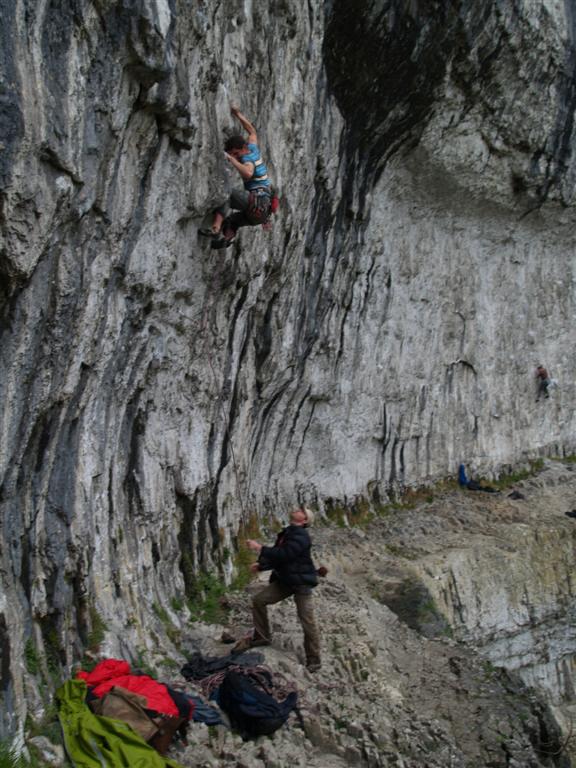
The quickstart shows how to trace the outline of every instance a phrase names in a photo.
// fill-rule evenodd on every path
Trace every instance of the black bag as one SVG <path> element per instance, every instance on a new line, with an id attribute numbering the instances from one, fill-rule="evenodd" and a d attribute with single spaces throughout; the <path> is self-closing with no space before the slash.
<path id="1" fill-rule="evenodd" d="M 284 724 L 292 711 L 296 708 L 298 696 L 297 692 L 292 692 L 282 701 L 278 701 L 269 693 L 265 691 L 259 678 L 264 677 L 268 688 L 272 690 L 272 682 L 271 675 L 265 671 L 261 671 L 256 675 L 250 672 L 241 673 L 231 670 L 226 675 L 220 687 L 219 696 L 220 707 L 228 714 L 232 727 L 240 733 L 244 739 L 258 736 L 271 734 Z"/>

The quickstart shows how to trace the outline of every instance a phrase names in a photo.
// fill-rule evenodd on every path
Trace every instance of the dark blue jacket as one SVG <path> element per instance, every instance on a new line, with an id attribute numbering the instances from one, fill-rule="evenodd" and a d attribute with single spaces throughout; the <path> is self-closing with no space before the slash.
<path id="1" fill-rule="evenodd" d="M 302 587 L 316 587 L 318 580 L 316 569 L 311 557 L 311 541 L 307 528 L 302 526 L 289 525 L 281 531 L 276 540 L 274 546 L 263 546 L 260 552 L 258 563 L 260 571 L 273 569 L 271 580 L 277 580 L 288 586 L 295 588 Z"/>

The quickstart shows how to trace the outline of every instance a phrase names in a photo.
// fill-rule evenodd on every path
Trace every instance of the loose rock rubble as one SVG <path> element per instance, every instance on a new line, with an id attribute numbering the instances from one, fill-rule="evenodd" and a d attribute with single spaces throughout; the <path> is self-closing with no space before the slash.
<path id="1" fill-rule="evenodd" d="M 450 520 L 462 547 L 491 547 L 497 528 L 501 546 L 513 546 L 517 522 L 538 527 L 544 517 L 547 525 L 566 525 L 559 512 L 573 491 L 572 475 L 559 480 L 552 464 L 548 472 L 556 478 L 556 495 L 548 493 L 547 476 L 520 485 L 531 498 L 510 517 L 511 505 L 504 493 L 484 500 L 459 491 L 445 493 L 432 504 L 398 512 L 363 529 L 315 528 L 316 560 L 329 567 L 329 575 L 315 591 L 315 605 L 323 643 L 323 669 L 312 676 L 303 665 L 302 636 L 291 600 L 269 608 L 274 635 L 272 647 L 261 649 L 268 665 L 298 683 L 304 731 L 295 716 L 275 736 L 246 743 L 224 728 L 191 727 L 190 745 L 175 755 L 184 766 L 226 766 L 258 768 L 355 766 L 414 768 L 467 768 L 471 766 L 504 766 L 523 768 L 550 765 L 567 765 L 560 735 L 545 705 L 516 678 L 493 665 L 475 649 L 455 640 L 448 625 L 437 624 L 437 637 L 426 637 L 420 629 L 410 627 L 382 602 L 377 580 L 418 564 L 414 549 L 409 559 L 390 553 L 404 536 L 425 557 L 427 552 L 456 544 L 448 535 Z M 229 647 L 218 642 L 223 627 L 195 625 L 187 639 L 188 647 L 209 654 L 227 654 Z M 238 635 L 249 629 L 250 593 L 261 586 L 257 581 L 243 594 L 232 595 L 229 630 Z M 544 492 L 549 504 L 538 520 L 531 515 Z M 478 535 L 478 529 L 484 530 L 484 541 Z"/>

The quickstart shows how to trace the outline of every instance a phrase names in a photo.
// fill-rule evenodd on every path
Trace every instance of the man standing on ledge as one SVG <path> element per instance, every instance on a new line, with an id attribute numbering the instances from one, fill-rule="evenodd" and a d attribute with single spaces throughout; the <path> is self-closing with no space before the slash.
<path id="1" fill-rule="evenodd" d="M 254 572 L 272 570 L 270 583 L 254 596 L 252 603 L 254 627 L 252 635 L 238 642 L 234 648 L 235 653 L 251 647 L 270 645 L 271 635 L 267 612 L 267 606 L 293 596 L 300 622 L 304 632 L 304 645 L 306 657 L 306 666 L 311 673 L 321 669 L 320 642 L 312 605 L 312 589 L 318 584 L 318 574 L 311 557 L 311 543 L 308 528 L 313 522 L 313 512 L 307 508 L 301 507 L 290 512 L 290 524 L 281 531 L 276 540 L 274 546 L 264 546 L 253 540 L 247 540 L 247 546 L 259 554 L 258 562 L 251 567 Z"/>
<path id="2" fill-rule="evenodd" d="M 231 135 L 224 144 L 225 157 L 238 172 L 243 180 L 243 188 L 234 188 L 229 198 L 229 205 L 235 212 L 227 215 L 226 204 L 216 209 L 211 229 L 200 229 L 200 234 L 212 238 L 211 246 L 214 250 L 231 246 L 239 227 L 266 224 L 272 212 L 273 206 L 273 192 L 266 166 L 261 156 L 255 127 L 240 111 L 239 107 L 232 105 L 231 114 L 237 119 L 248 134 L 247 140 L 240 134 Z"/>

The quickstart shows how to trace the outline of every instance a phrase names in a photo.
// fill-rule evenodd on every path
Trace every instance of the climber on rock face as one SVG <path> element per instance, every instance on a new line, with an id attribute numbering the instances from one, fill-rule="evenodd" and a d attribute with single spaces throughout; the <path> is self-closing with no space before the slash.
<path id="1" fill-rule="evenodd" d="M 238 172 L 243 180 L 243 188 L 234 188 L 227 203 L 233 212 L 228 212 L 226 203 L 215 210 L 211 229 L 200 229 L 200 235 L 212 238 L 211 248 L 216 249 L 224 248 L 231 245 L 239 228 L 245 226 L 266 225 L 272 212 L 277 208 L 277 202 L 265 165 L 259 150 L 256 130 L 253 124 L 241 113 L 239 107 L 232 105 L 231 114 L 237 119 L 248 134 L 247 138 L 238 134 L 230 136 L 225 143 L 225 157 Z"/>
<path id="2" fill-rule="evenodd" d="M 550 377 L 547 370 L 542 365 L 538 365 L 536 369 L 536 373 L 535 375 L 537 380 L 538 386 L 536 401 L 537 403 L 542 395 L 546 398 L 549 398 L 549 391 L 551 382 Z"/>

